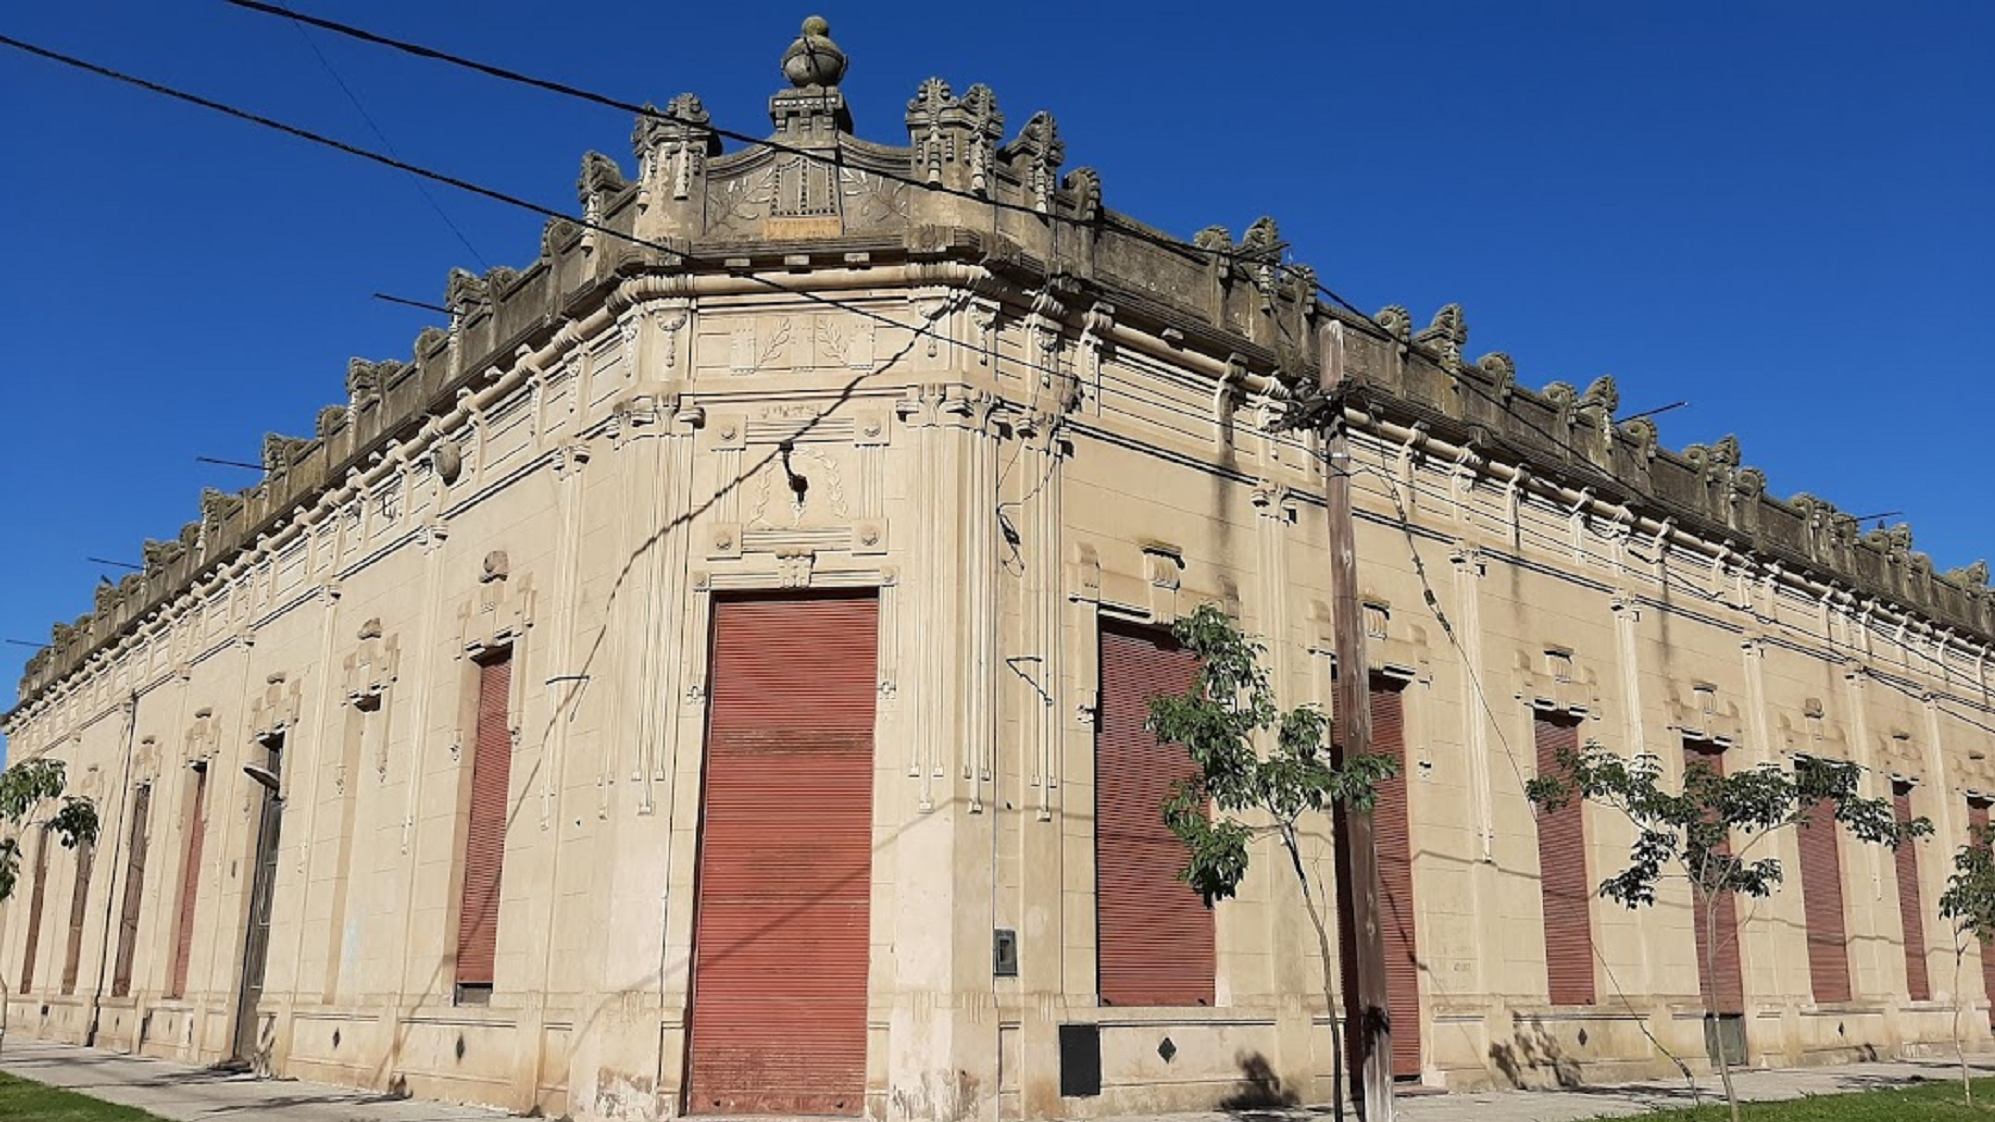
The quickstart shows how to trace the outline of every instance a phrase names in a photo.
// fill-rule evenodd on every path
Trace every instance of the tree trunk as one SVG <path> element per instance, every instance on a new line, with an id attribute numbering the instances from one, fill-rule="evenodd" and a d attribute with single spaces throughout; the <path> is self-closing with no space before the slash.
<path id="1" fill-rule="evenodd" d="M 1963 1035 L 1961 1029 L 1961 1019 L 1964 997 L 1961 985 L 1961 977 L 1966 945 L 1961 932 L 1956 931 L 1956 959 L 1954 975 L 1954 994 L 1952 1024 L 1952 1033 L 1961 1070 L 1965 1100 L 1969 1104 L 1973 1103 L 1969 1065 L 1965 1056 Z"/>
<path id="2" fill-rule="evenodd" d="M 1344 1117 L 1344 1096 L 1343 1085 L 1344 1047 L 1339 1004 L 1334 995 L 1331 981 L 1336 970 L 1335 956 L 1324 921 L 1308 880 L 1293 827 L 1284 825 L 1281 835 L 1283 843 L 1289 854 L 1303 894 L 1305 907 L 1316 933 L 1323 972 L 1323 988 L 1326 1001 L 1326 1013 L 1332 1037 L 1333 1051 L 1332 1117 L 1341 1122 Z"/>
<path id="3" fill-rule="evenodd" d="M 1731 1122 L 1741 1122 L 1741 1106 L 1734 1087 L 1726 1044 L 1720 1027 L 1719 1012 L 1716 1007 L 1720 1002 L 1720 980 L 1716 971 L 1717 951 L 1717 919 L 1716 894 L 1706 893 L 1706 968 L 1711 997 L 1709 1013 L 1712 1019 L 1713 1038 L 1717 1045 L 1716 1051 L 1722 1086 L 1728 1102 Z M 1702 886 L 1693 884 L 1693 890 L 1703 892 Z"/>

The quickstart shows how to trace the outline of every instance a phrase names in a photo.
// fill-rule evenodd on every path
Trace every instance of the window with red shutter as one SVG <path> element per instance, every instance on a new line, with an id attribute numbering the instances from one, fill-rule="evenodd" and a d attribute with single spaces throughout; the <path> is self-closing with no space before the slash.
<path id="1" fill-rule="evenodd" d="M 207 820 L 206 799 L 209 767 L 205 764 L 197 764 L 193 772 L 191 806 L 186 820 L 184 853 L 174 941 L 172 970 L 166 997 L 177 998 L 185 996 L 189 971 Z"/>
<path id="2" fill-rule="evenodd" d="M 130 993 L 138 932 L 148 849 L 151 787 L 147 784 L 135 790 L 116 959 L 111 988 L 111 996 L 122 997 Z"/>
<path id="3" fill-rule="evenodd" d="M 37 854 L 33 876 L 34 880 L 28 917 L 28 924 L 19 991 L 24 995 L 32 991 L 45 905 L 49 855 L 49 838 L 46 829 L 37 832 Z"/>
<path id="4" fill-rule="evenodd" d="M 1837 823 L 1834 818 L 1835 803 L 1825 798 L 1809 810 L 1806 822 L 1798 830 L 1807 949 L 1813 998 L 1818 1003 L 1841 1003 L 1851 1001 L 1851 985 L 1848 961 Z"/>
<path id="5" fill-rule="evenodd" d="M 1732 893 L 1721 893 L 1709 905 L 1702 893 L 1693 889 L 1693 917 L 1700 995 L 1708 1012 L 1723 1016 L 1744 1015 L 1743 984 L 1736 899 Z M 1685 769 L 1700 763 L 1719 775 L 1724 775 L 1723 746 L 1707 741 L 1686 739 L 1684 743 Z M 1715 955 L 1708 950 L 1712 923 L 1711 908 L 1716 909 L 1715 924 L 1716 940 Z M 1712 978 L 1709 963 L 1715 956 L 1716 980 Z"/>
<path id="6" fill-rule="evenodd" d="M 78 977 L 94 855 L 94 842 L 83 841 L 74 849 L 75 865 L 66 949 L 61 980 L 61 994 L 74 994 Z"/>
<path id="7" fill-rule="evenodd" d="M 475 738 L 471 759 L 470 800 L 463 865 L 463 882 L 459 913 L 455 972 L 459 1001 L 477 1002 L 490 994 L 494 981 L 512 748 L 509 715 L 511 650 L 479 664 Z"/>
<path id="8" fill-rule="evenodd" d="M 1379 785 L 1373 811 L 1373 834 L 1379 884 L 1378 914 L 1384 945 L 1393 1074 L 1399 1078 L 1415 1078 L 1421 1074 L 1422 1055 L 1418 947 L 1410 833 L 1410 812 L 1402 682 L 1376 674 L 1370 680 L 1371 753 L 1394 759 L 1401 766 L 1395 775 Z"/>
<path id="9" fill-rule="evenodd" d="M 1596 1000 L 1591 916 L 1592 888 L 1587 875 L 1582 799 L 1573 798 L 1561 807 L 1539 807 L 1536 812 L 1549 1000 L 1552 1005 L 1592 1005 Z M 1559 753 L 1579 749 L 1579 719 L 1567 713 L 1537 712 L 1533 720 L 1538 775 L 1559 774 Z"/>
<path id="10" fill-rule="evenodd" d="M 1978 947 L 1985 992 L 1991 1003 L 1991 1022 L 1995 1022 L 1995 947 L 1983 944 Z M 1970 798 L 1968 805 L 1969 823 L 1976 836 L 1989 825 L 1989 810 L 1990 804 L 1987 800 Z"/>
<path id="11" fill-rule="evenodd" d="M 1215 1000 L 1216 953 L 1213 913 L 1192 888 L 1176 877 L 1187 861 L 1184 846 L 1164 822 L 1162 808 L 1175 782 L 1195 771 L 1182 746 L 1160 744 L 1146 727 L 1152 699 L 1186 693 L 1197 674 L 1196 659 L 1163 631 L 1105 622 L 1100 635 L 1100 705 L 1097 730 L 1096 815 L 1098 985 L 1101 1003 L 1114 1006 L 1211 1006 Z"/>
<path id="12" fill-rule="evenodd" d="M 1931 996 L 1923 921 L 1916 841 L 1906 840 L 1894 851 L 1894 859 L 1906 970 L 1908 999 L 1915 1001 L 1929 1001 Z M 1905 825 L 1913 820 L 1911 805 L 1911 784 L 1896 781 L 1893 785 L 1893 807 L 1895 820 Z"/>

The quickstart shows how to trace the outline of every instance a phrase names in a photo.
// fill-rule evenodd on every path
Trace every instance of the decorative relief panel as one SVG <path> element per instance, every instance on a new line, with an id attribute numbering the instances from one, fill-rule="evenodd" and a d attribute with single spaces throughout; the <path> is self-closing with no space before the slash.
<path id="1" fill-rule="evenodd" d="M 380 619 L 374 618 L 363 624 L 358 633 L 358 647 L 343 660 L 342 693 L 348 703 L 357 703 L 369 697 L 379 697 L 396 680 L 399 657 L 398 637 L 391 635 L 384 637 Z"/>
<path id="2" fill-rule="evenodd" d="M 822 314 L 815 317 L 812 340 L 815 354 L 814 367 L 870 370 L 875 362 L 875 330 L 878 324 L 871 319 L 846 315 Z"/>
<path id="3" fill-rule="evenodd" d="M 796 446 L 778 453 L 776 461 L 756 474 L 754 497 L 746 521 L 750 529 L 803 526 L 807 518 L 817 522 L 850 519 L 851 513 L 846 494 L 844 461 L 850 454 L 834 454 L 821 446 Z"/>
<path id="4" fill-rule="evenodd" d="M 772 369 L 789 369 L 791 340 L 795 332 L 792 317 L 777 317 L 737 324 L 730 329 L 728 339 L 729 368 L 734 375 L 744 376 Z"/>
<path id="5" fill-rule="evenodd" d="M 252 699 L 250 706 L 250 732 L 253 739 L 263 739 L 296 727 L 298 722 L 302 691 L 302 682 L 288 680 L 283 672 L 269 674 L 262 695 Z"/>
<path id="6" fill-rule="evenodd" d="M 1512 678 L 1516 686 L 1514 696 L 1536 709 L 1584 714 L 1598 713 L 1601 705 L 1599 674 L 1591 660 L 1577 658 L 1572 650 L 1548 645 L 1538 649 L 1516 648 L 1512 654 Z"/>
<path id="7" fill-rule="evenodd" d="M 472 657 L 507 646 L 521 636 L 532 624 L 533 591 L 530 576 L 513 576 L 506 552 L 494 551 L 484 557 L 475 591 L 460 604 L 458 612 L 459 631 L 458 650 Z"/>
<path id="8" fill-rule="evenodd" d="M 1719 698 L 1715 686 L 1707 683 L 1684 684 L 1672 681 L 1667 686 L 1669 693 L 1666 703 L 1670 716 L 1670 726 L 1686 737 L 1708 740 L 1723 745 L 1739 744 L 1743 738 L 1743 718 L 1737 701 Z"/>

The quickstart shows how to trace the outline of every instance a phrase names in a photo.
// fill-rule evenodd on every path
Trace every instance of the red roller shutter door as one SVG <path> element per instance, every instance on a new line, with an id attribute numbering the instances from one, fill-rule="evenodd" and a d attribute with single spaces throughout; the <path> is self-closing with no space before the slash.
<path id="1" fill-rule="evenodd" d="M 512 749 L 509 713 L 511 658 L 510 653 L 480 664 L 475 743 L 471 765 L 471 787 L 454 979 L 459 986 L 490 988 L 494 981 Z"/>
<path id="2" fill-rule="evenodd" d="M 1693 917 L 1700 995 L 1708 1012 L 1726 1015 L 1742 1015 L 1744 1011 L 1742 970 L 1739 948 L 1740 936 L 1734 894 L 1722 893 L 1715 899 L 1717 945 L 1715 957 L 1717 977 L 1716 992 L 1708 969 L 1707 928 L 1709 910 L 1702 895 L 1693 889 Z M 1684 741 L 1685 766 L 1700 762 L 1718 774 L 1724 774 L 1722 748 L 1707 741 Z"/>
<path id="3" fill-rule="evenodd" d="M 175 944 L 171 981 L 166 996 L 172 998 L 184 997 L 186 991 L 193 940 L 195 919 L 207 821 L 206 799 L 208 768 L 203 764 L 195 770 L 192 804 L 188 819 L 182 874 L 182 881 L 175 932 Z"/>
<path id="4" fill-rule="evenodd" d="M 1929 1001 L 1931 996 L 1921 902 L 1916 842 L 1908 839 L 1899 845 L 1894 854 L 1898 898 L 1906 966 L 1908 998 L 1914 1001 Z M 1900 824 L 1911 823 L 1910 787 L 1906 784 L 1894 784 L 1894 817 Z"/>
<path id="5" fill-rule="evenodd" d="M 1380 891 L 1379 918 L 1384 942 L 1393 1072 L 1397 1078 L 1418 1077 L 1421 1073 L 1421 1026 L 1415 906 L 1412 872 L 1409 807 L 1402 689 L 1396 681 L 1374 676 L 1370 686 L 1371 752 L 1399 762 L 1399 773 L 1380 785 L 1372 816 Z"/>
<path id="6" fill-rule="evenodd" d="M 119 929 L 119 939 L 110 993 L 115 997 L 128 997 L 131 988 L 143 896 L 149 841 L 149 816 L 152 787 L 148 784 L 135 789 Z"/>
<path id="7" fill-rule="evenodd" d="M 733 600 L 716 603 L 695 923 L 687 1113 L 859 1115 L 864 1109 L 867 1031 L 874 717 L 877 693 L 877 600 L 871 596 Z"/>
<path id="8" fill-rule="evenodd" d="M 1537 809 L 1537 825 L 1549 1000 L 1552 1005 L 1591 1005 L 1596 1001 L 1591 924 L 1592 889 L 1587 877 L 1582 800 L 1573 797 L 1562 807 Z M 1579 749 L 1578 719 L 1564 713 L 1539 713 L 1533 718 L 1538 776 L 1560 774 L 1559 753 Z"/>
<path id="9" fill-rule="evenodd" d="M 1153 698 L 1185 694 L 1197 674 L 1197 661 L 1165 632 L 1109 624 L 1100 633 L 1100 709 L 1097 730 L 1096 858 L 1097 862 L 1098 993 L 1103 1004 L 1113 1006 L 1211 1006 L 1215 1000 L 1216 955 L 1213 911 L 1176 874 L 1186 863 L 1185 847 L 1164 822 L 1162 808 L 1176 780 L 1190 777 L 1195 771 L 1182 746 L 1161 744 L 1145 727 Z"/>
<path id="10" fill-rule="evenodd" d="M 1813 998 L 1818 1003 L 1841 1003 L 1851 1001 L 1851 984 L 1847 950 L 1837 826 L 1834 817 L 1835 803 L 1823 798 L 1810 811 L 1807 823 L 1798 831 L 1808 955 Z"/>
<path id="11" fill-rule="evenodd" d="M 85 840 L 73 850 L 76 859 L 67 940 L 60 992 L 65 995 L 74 994 L 80 967 L 80 961 L 94 853 L 94 842 Z"/>
<path id="12" fill-rule="evenodd" d="M 1990 1020 L 1995 1023 L 1995 946 L 1979 944 L 1979 953 L 1985 993 L 1991 1002 Z M 1978 839 L 1979 832 L 1989 825 L 1989 803 L 1981 801 L 1969 801 L 1969 822 Z"/>
<path id="13" fill-rule="evenodd" d="M 49 855 L 49 839 L 47 829 L 38 831 L 37 854 L 34 871 L 34 885 L 32 891 L 19 992 L 25 995 L 32 991 L 44 912 Z"/>

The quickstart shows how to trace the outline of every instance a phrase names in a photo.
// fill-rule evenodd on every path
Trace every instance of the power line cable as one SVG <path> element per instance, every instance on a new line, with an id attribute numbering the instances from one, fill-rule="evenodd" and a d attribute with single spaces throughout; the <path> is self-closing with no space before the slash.
<path id="1" fill-rule="evenodd" d="M 840 157 L 778 141 L 679 117 L 650 105 L 633 102 L 570 84 L 543 78 L 341 22 L 302 13 L 264 0 L 225 0 L 229 4 L 250 11 L 302 21 L 332 32 L 419 57 L 656 120 L 835 167 L 843 165 Z M 1082 220 L 908 176 L 884 171 L 872 173 L 887 181 L 1028 215 L 1036 219 L 1082 227 L 1091 225 Z M 1263 264 L 1296 276 L 1296 266 L 1278 261 L 1261 263 L 1233 248 L 1207 247 L 1132 227 L 1119 229 L 1117 233 L 1171 251 L 1203 254 L 1232 262 Z M 1354 327 L 1379 340 L 1398 345 L 1401 340 L 1367 312 L 1313 276 L 1312 289 L 1361 321 Z"/>
<path id="2" fill-rule="evenodd" d="M 576 225 L 692 264 L 745 279 L 777 293 L 848 312 L 883 325 L 955 347 L 959 342 L 927 325 L 905 323 L 860 305 L 802 288 L 792 287 L 755 272 L 729 266 L 726 262 L 639 237 L 589 219 L 575 217 L 509 193 L 361 147 L 231 105 L 133 75 L 1 34 L 0 45 L 297 138 L 393 169 L 402 171 L 549 218 L 558 218 Z M 989 356 L 994 363 L 1007 363 L 1029 371 L 1065 378 L 1067 372 L 993 351 Z"/>
<path id="3" fill-rule="evenodd" d="M 333 60 L 325 59 L 325 54 L 307 31 L 295 12 L 291 12 L 291 26 L 297 29 L 297 37 L 305 41 L 305 46 L 311 47 L 311 52 L 319 61 L 319 66 L 323 66 L 327 75 L 333 82 L 333 86 L 339 86 L 339 92 L 346 95 L 349 102 L 353 102 L 353 111 L 361 115 L 361 119 L 381 143 L 381 148 L 385 148 L 390 156 L 401 156 L 401 152 L 395 152 L 395 142 L 390 140 L 373 118 L 373 114 L 367 113 L 367 106 L 363 106 L 359 97 L 341 76 L 337 70 L 333 70 Z M 415 188 L 423 197 L 423 202 L 429 203 L 429 210 L 433 210 L 451 232 L 457 236 L 457 240 L 478 264 L 480 272 L 489 272 L 493 266 L 485 258 L 485 254 L 479 254 L 479 249 L 471 243 L 471 238 L 465 238 L 465 232 L 459 228 L 439 203 L 436 196 L 429 194 L 429 186 L 423 184 L 423 180 L 410 180 L 415 184 Z"/>
<path id="4" fill-rule="evenodd" d="M 341 76 L 313 39 L 302 21 L 288 9 L 292 24 L 332 80 L 345 95 L 359 115 L 390 155 L 399 157 L 398 151 L 346 81 Z M 482 271 L 490 271 L 490 264 L 471 242 L 462 230 L 450 217 L 422 180 L 418 178 L 411 181 L 432 210 L 479 264 Z"/>
<path id="5" fill-rule="evenodd" d="M 418 57 L 633 114 L 646 119 L 676 124 L 689 130 L 760 147 L 834 167 L 845 166 L 839 156 L 674 115 L 649 104 L 641 104 L 568 83 L 540 77 L 404 39 L 396 38 L 343 22 L 297 12 L 285 5 L 257 0 L 226 0 L 228 4 L 253 12 L 301 21 L 334 33 Z M 1080 227 L 1092 227 L 1088 221 L 1044 211 L 1029 204 L 1009 202 L 972 191 L 891 172 L 867 170 L 884 180 L 1029 216 L 1040 220 Z M 1117 233 L 1166 249 L 1264 265 L 1292 273 L 1296 267 L 1279 262 L 1262 262 L 1233 248 L 1208 247 L 1130 227 Z M 1318 283 L 1318 288 L 1385 334 L 1366 314 L 1349 305 Z"/>
<path id="6" fill-rule="evenodd" d="M 418 57 L 660 121 L 836 167 L 842 165 L 841 157 L 702 122 L 689 120 L 656 108 L 570 84 L 540 77 L 322 17 L 308 15 L 265 0 L 226 0 L 228 4 L 250 11 L 300 21 L 345 36 Z M 1082 220 L 904 175 L 883 171 L 874 173 L 884 180 L 1050 221 L 1083 227 L 1091 225 Z M 1265 264 L 1295 276 L 1297 267 L 1279 261 L 1262 263 L 1235 249 L 1203 246 L 1129 227 L 1117 233 L 1148 244 L 1178 252 L 1200 253 L 1230 261 Z M 1314 291 L 1361 321 L 1353 327 L 1381 341 L 1402 346 L 1401 339 L 1368 313 L 1317 278 L 1311 278 Z M 1534 426 L 1534 430 L 1564 449 L 1573 450 L 1569 442 Z M 1487 399 L 1496 400 L 1469 378 L 1459 381 Z"/>
<path id="7" fill-rule="evenodd" d="M 560 218 L 618 239 L 676 257 L 696 265 L 727 270 L 727 264 L 641 238 L 583 218 L 576 218 L 517 196 L 366 149 L 242 109 L 5 36 L 0 36 L 0 44 L 64 65 L 235 118 L 373 162 L 551 218 Z M 955 345 L 955 341 L 928 326 L 907 324 L 868 308 L 806 290 L 791 287 L 755 273 L 740 273 L 756 284 L 821 305 L 838 308 L 893 328 Z M 1067 372 L 994 352 L 991 360 L 1065 378 Z M 1134 401 L 1191 419 L 1203 425 L 1214 423 L 1211 418 L 1157 401 L 1131 396 Z M 1104 378 L 1133 386 L 1140 383 L 1104 371 Z M 1369 317 L 1331 292 L 1341 304 L 1369 321 Z M 249 5 L 255 0 L 230 0 Z"/>

